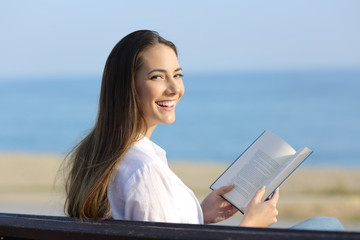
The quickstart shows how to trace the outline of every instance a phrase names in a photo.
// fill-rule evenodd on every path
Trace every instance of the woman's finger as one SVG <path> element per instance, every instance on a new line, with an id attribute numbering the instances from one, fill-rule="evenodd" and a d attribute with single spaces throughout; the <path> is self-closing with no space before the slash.
<path id="1" fill-rule="evenodd" d="M 274 192 L 269 200 L 270 201 L 277 203 L 279 199 L 279 188 L 277 188 Z"/>
<path id="2" fill-rule="evenodd" d="M 215 190 L 216 194 L 218 195 L 222 195 L 229 192 L 234 189 L 234 185 L 233 184 L 231 185 L 225 186 Z"/>
<path id="3" fill-rule="evenodd" d="M 253 200 L 257 201 L 255 202 L 260 202 L 264 201 L 265 195 L 265 186 L 262 187 L 258 190 L 253 198 Z"/>

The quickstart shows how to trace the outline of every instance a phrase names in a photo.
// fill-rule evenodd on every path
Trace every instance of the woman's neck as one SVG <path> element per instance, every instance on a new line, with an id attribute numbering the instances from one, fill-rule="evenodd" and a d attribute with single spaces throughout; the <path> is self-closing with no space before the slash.
<path id="1" fill-rule="evenodd" d="M 149 140 L 151 136 L 157 125 L 152 126 L 148 127 L 146 134 L 145 132 L 145 137 L 149 138 Z"/>

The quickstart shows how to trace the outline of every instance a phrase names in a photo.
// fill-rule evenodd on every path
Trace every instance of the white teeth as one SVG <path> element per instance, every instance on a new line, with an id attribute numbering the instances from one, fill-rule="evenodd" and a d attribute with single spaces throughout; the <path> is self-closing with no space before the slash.
<path id="1" fill-rule="evenodd" d="M 174 105 L 174 101 L 167 101 L 165 102 L 158 102 L 156 103 L 160 106 L 171 107 Z"/>

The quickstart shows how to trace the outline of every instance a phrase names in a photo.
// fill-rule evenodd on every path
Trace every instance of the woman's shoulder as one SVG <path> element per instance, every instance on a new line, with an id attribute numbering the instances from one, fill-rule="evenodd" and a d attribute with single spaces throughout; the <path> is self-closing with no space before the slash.
<path id="1" fill-rule="evenodd" d="M 140 168 L 143 166 L 155 163 L 157 159 L 156 160 L 157 157 L 152 154 L 152 153 L 148 151 L 144 151 L 144 150 L 136 146 L 132 146 L 127 152 L 124 157 L 120 161 L 120 162 L 119 166 L 126 167 Z"/>
<path id="2" fill-rule="evenodd" d="M 158 154 L 152 146 L 145 142 L 145 143 L 141 141 L 137 142 L 129 149 L 121 160 L 118 166 L 117 173 L 122 173 L 117 175 L 123 178 L 128 179 L 135 174 L 139 174 L 145 170 L 145 169 L 154 168 L 158 169 L 167 166 L 166 158 Z"/>

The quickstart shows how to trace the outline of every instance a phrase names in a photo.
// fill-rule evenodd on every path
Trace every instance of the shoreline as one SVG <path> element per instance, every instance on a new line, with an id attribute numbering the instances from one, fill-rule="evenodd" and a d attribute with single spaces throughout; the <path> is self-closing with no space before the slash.
<path id="1" fill-rule="evenodd" d="M 316 216 L 334 216 L 344 223 L 346 230 L 360 231 L 360 168 L 353 169 L 347 168 L 317 167 L 301 166 L 280 186 L 280 199 L 278 204 L 279 216 L 279 222 L 273 227 L 289 227 L 295 223 Z M 64 197 L 62 175 L 57 172 L 64 157 L 63 155 L 35 153 L 0 152 L 0 212 L 47 215 L 64 215 L 63 210 Z M 229 165 L 213 162 L 193 162 L 177 160 L 169 160 L 169 166 L 195 194 L 200 202 L 211 191 L 209 187 Z M 219 224 L 235 225 L 241 221 L 241 214 L 236 214 L 234 217 Z"/>

